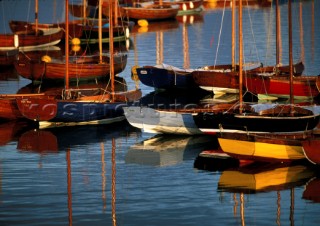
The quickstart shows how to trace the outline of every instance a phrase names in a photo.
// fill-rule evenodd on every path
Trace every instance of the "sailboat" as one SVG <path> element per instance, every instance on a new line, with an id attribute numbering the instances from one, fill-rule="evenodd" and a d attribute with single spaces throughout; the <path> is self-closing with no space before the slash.
<path id="1" fill-rule="evenodd" d="M 239 65 L 236 65 L 235 60 L 235 9 L 236 3 L 234 0 L 232 3 L 232 42 L 231 44 L 232 48 L 231 52 L 232 58 L 232 64 L 220 65 L 205 66 L 193 71 L 193 76 L 195 83 L 199 85 L 200 88 L 210 91 L 216 94 L 221 93 L 238 93 L 240 89 L 247 90 L 249 85 L 251 81 L 244 83 L 240 88 L 239 83 Z M 267 66 L 260 63 L 247 63 L 243 69 L 244 73 L 251 75 L 269 75 L 272 79 L 275 71 L 277 71 L 276 75 L 288 75 L 289 71 L 289 65 L 282 65 L 278 64 L 274 66 Z M 301 75 L 304 69 L 304 66 L 302 62 L 297 62 L 299 63 L 294 64 L 294 75 Z M 253 93 L 255 93 L 254 90 L 249 90 Z M 256 85 L 251 86 L 254 89 Z M 248 78 L 252 78 L 247 76 Z"/>
<path id="2" fill-rule="evenodd" d="M 63 30 L 60 28 L 54 28 L 44 31 L 38 29 L 38 0 L 35 0 L 35 20 L 36 24 L 35 29 L 24 30 L 16 33 L 10 34 L 0 34 L 0 52 L 7 51 L 9 55 L 9 52 L 16 49 L 19 47 L 19 50 L 22 51 L 32 50 L 37 48 L 42 47 L 50 46 L 58 44 L 61 40 L 63 35 Z"/>
<path id="3" fill-rule="evenodd" d="M 66 56 L 65 71 L 66 75 L 65 84 L 65 89 L 62 94 L 61 98 L 51 99 L 51 100 L 31 98 L 17 98 L 16 100 L 20 111 L 23 116 L 31 120 L 38 121 L 40 125 L 40 128 L 47 127 L 78 125 L 89 124 L 105 124 L 120 121 L 125 119 L 122 107 L 131 102 L 137 100 L 141 97 L 141 90 L 137 89 L 124 92 L 114 92 L 114 71 L 112 66 L 110 72 L 112 92 L 105 92 L 107 91 L 102 89 L 78 90 L 69 90 L 69 63 L 68 58 L 69 43 L 65 41 Z M 110 42 L 110 65 L 113 66 L 113 42 Z M 68 24 L 68 0 L 66 0 L 66 24 Z M 110 10 L 110 24 L 112 24 L 112 10 Z M 100 6 L 99 14 L 99 18 L 101 18 L 102 13 Z M 68 28 L 66 31 L 66 37 L 68 37 Z M 111 25 L 109 29 L 113 29 Z"/>
<path id="4" fill-rule="evenodd" d="M 96 17 L 96 11 L 97 7 L 88 6 L 87 1 L 83 0 L 81 5 L 69 4 L 69 10 L 73 16 L 81 18 L 69 21 L 69 36 L 72 38 L 77 38 L 81 40 L 81 44 L 89 44 L 98 43 L 99 41 L 98 33 L 99 33 L 98 23 L 98 19 L 91 17 Z M 121 18 L 120 22 L 114 24 L 113 29 L 114 36 L 113 41 L 125 41 L 129 36 L 129 28 L 130 24 L 125 21 Z M 32 30 L 35 28 L 36 24 L 25 21 L 11 20 L 9 23 L 10 29 L 15 33 Z M 38 23 L 37 27 L 43 31 L 55 28 L 61 28 L 65 30 L 66 25 L 63 21 L 62 23 Z M 109 42 L 109 22 L 107 18 L 102 20 L 103 25 L 102 29 L 103 35 L 102 42 Z M 90 11 L 93 11 L 93 15 L 91 15 Z"/>
<path id="5" fill-rule="evenodd" d="M 295 99 L 313 99 L 319 95 L 320 91 L 317 85 L 320 79 L 319 76 L 312 76 L 302 75 L 303 69 L 304 68 L 302 62 L 300 62 L 294 66 L 293 70 L 294 76 L 290 79 L 290 72 L 288 67 L 285 69 L 280 69 L 284 66 L 281 66 L 279 50 L 280 34 L 280 12 L 278 0 L 276 0 L 276 18 L 277 24 L 276 32 L 277 36 L 276 47 L 276 54 L 277 58 L 276 67 L 274 67 L 274 70 L 269 71 L 259 70 L 261 71 L 254 70 L 247 72 L 245 85 L 249 92 L 258 95 L 259 99 L 263 99 L 290 98 L 290 87 L 292 83 L 293 89 L 293 95 Z"/>
<path id="6" fill-rule="evenodd" d="M 61 28 L 57 28 L 52 30 L 52 29 L 45 33 L 40 32 L 36 33 L 35 31 L 31 32 L 28 32 L 24 34 L 23 33 L 19 34 L 0 34 L 0 51 L 7 51 L 15 49 L 19 46 L 19 50 L 33 50 L 40 47 L 43 47 L 55 45 L 59 43 L 63 34 L 63 32 Z"/>
<path id="7" fill-rule="evenodd" d="M 239 102 L 217 104 L 213 105 L 208 105 L 200 107 L 190 106 L 184 109 L 154 109 L 145 106 L 129 107 L 125 109 L 127 120 L 133 125 L 144 130 L 153 132 L 172 133 L 187 132 L 188 134 L 199 133 L 199 129 L 203 133 L 207 134 L 236 133 L 252 134 L 271 133 L 304 133 L 313 130 L 319 122 L 320 116 L 312 111 L 303 107 L 293 105 L 293 99 L 291 104 L 261 104 L 243 103 L 242 83 L 242 76 L 243 72 L 242 65 L 242 43 L 239 47 L 240 58 L 238 67 L 239 76 L 238 80 Z M 238 40 L 242 42 L 242 34 Z M 228 140 L 236 142 L 236 139 L 230 139 Z"/>
<path id="8" fill-rule="evenodd" d="M 152 2 L 135 2 L 132 6 L 128 5 L 128 6 L 124 5 L 120 6 L 120 10 L 122 14 L 126 16 L 129 19 L 134 20 L 138 20 L 143 19 L 149 21 L 155 21 L 173 19 L 177 16 L 179 10 L 179 6 L 177 5 L 163 5 L 162 0 L 159 0 L 159 4 L 155 4 Z"/>
<path id="9" fill-rule="evenodd" d="M 65 57 L 59 58 L 52 58 L 48 55 L 43 56 L 45 57 L 29 59 L 28 53 L 24 54 L 21 54 L 18 60 L 14 62 L 15 68 L 20 76 L 24 78 L 28 79 L 35 83 L 43 81 L 48 82 L 63 82 L 65 77 L 65 63 L 67 59 Z M 99 79 L 108 79 L 110 73 L 111 67 L 110 58 L 111 58 L 110 54 L 99 54 L 79 56 L 79 55 L 70 56 L 68 60 L 69 60 L 69 76 L 70 81 L 85 81 Z M 125 69 L 127 62 L 127 55 L 125 52 L 121 52 L 114 55 L 114 64 L 112 65 L 115 73 L 121 73 Z"/>
<path id="10" fill-rule="evenodd" d="M 88 55 L 75 52 L 75 55 L 69 56 L 69 77 L 70 81 L 88 80 L 97 79 L 107 79 L 110 72 L 110 58 L 113 57 L 114 66 L 114 72 L 119 73 L 123 71 L 127 63 L 127 52 L 118 52 L 111 56 L 107 53 L 100 52 Z M 52 57 L 46 55 L 40 58 L 33 58 L 27 53 L 22 53 L 14 63 L 15 68 L 19 75 L 34 82 L 48 81 L 52 82 L 56 81 L 59 82 L 63 82 L 65 78 L 65 63 L 67 59 L 64 57 Z M 102 18 L 100 18 L 99 28 L 102 33 Z M 63 27 L 70 26 L 70 22 L 65 22 Z M 69 40 L 70 35 L 65 35 L 65 40 Z M 72 29 L 76 25 L 72 22 Z M 102 42 L 102 36 L 98 39 Z M 110 31 L 113 31 L 113 27 Z"/>
<path id="11" fill-rule="evenodd" d="M 221 116 L 224 121 L 227 117 L 232 118 L 227 122 L 216 123 L 215 126 L 220 126 L 220 132 L 217 133 L 220 146 L 222 150 L 231 156 L 243 159 L 252 159 L 262 161 L 292 161 L 305 159 L 302 148 L 302 141 L 308 139 L 311 135 L 313 129 L 319 124 L 319 114 L 316 114 L 309 110 L 299 106 L 294 106 L 293 102 L 292 91 L 291 94 L 291 104 L 287 105 L 277 104 L 272 108 L 267 109 L 260 111 L 260 114 L 255 116 L 241 112 L 241 108 L 239 108 L 240 112 L 233 115 L 225 116 Z M 291 43 L 291 31 L 292 27 L 291 22 L 291 1 L 288 2 L 289 20 L 289 43 Z M 290 74 L 293 77 L 292 68 L 292 44 L 289 44 Z M 241 12 L 242 2 L 239 5 L 239 20 L 241 24 Z M 242 62 L 241 58 L 242 50 L 241 51 L 242 41 L 240 37 L 240 67 Z M 239 105 L 243 106 L 241 95 Z M 229 134 L 232 130 L 238 134 Z M 262 114 L 263 111 L 267 114 Z M 211 117 L 212 122 L 214 117 Z M 241 31 L 241 26 L 240 24 L 240 33 Z M 202 123 L 204 126 L 204 119 Z M 204 118 L 207 116 L 203 115 Z"/>
<path id="12" fill-rule="evenodd" d="M 157 62 L 155 66 L 147 65 L 141 67 L 135 66 L 134 69 L 141 83 L 147 86 L 154 87 L 157 91 L 158 89 L 171 90 L 182 90 L 199 89 L 199 87 L 194 81 L 192 75 L 193 69 L 189 69 L 189 57 L 184 55 L 186 55 L 189 53 L 189 48 L 188 39 L 187 26 L 184 22 L 182 29 L 183 45 L 184 61 L 185 65 L 184 68 L 179 68 L 172 65 L 166 64 L 161 61 Z M 157 53 L 160 52 L 158 49 L 162 49 L 163 40 L 160 39 L 159 43 L 160 43 L 157 47 Z"/>
<path id="13" fill-rule="evenodd" d="M 191 15 L 199 13 L 203 10 L 203 0 L 179 0 L 171 1 L 165 0 L 161 2 L 164 5 L 179 5 L 179 10 L 177 15 L 179 16 L 182 15 Z M 159 4 L 159 0 L 157 0 L 154 2 Z"/>
<path id="14" fill-rule="evenodd" d="M 291 103 L 287 105 L 285 104 L 252 104 L 244 103 L 242 90 L 243 84 L 242 56 L 243 52 L 242 45 L 242 36 L 240 33 L 239 38 L 239 96 L 239 102 L 231 107 L 227 110 L 218 114 L 208 111 L 194 115 L 195 122 L 200 129 L 201 130 L 206 133 L 227 132 L 252 133 L 277 133 L 300 132 L 309 131 L 316 127 L 319 121 L 319 114 L 315 115 L 311 110 L 298 106 L 293 106 L 293 97 Z M 240 7 L 243 7 L 241 2 L 239 6 L 239 30 L 242 34 L 242 16 Z M 293 77 L 292 64 L 292 55 L 291 58 L 290 64 L 291 74 Z"/>

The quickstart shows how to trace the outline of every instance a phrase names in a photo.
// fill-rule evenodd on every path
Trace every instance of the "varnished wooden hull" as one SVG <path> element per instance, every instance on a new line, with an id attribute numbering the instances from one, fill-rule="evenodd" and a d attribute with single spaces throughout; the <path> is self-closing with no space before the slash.
<path id="1" fill-rule="evenodd" d="M 194 13 L 202 11 L 203 0 L 186 0 L 184 1 L 162 1 L 162 4 L 166 6 L 169 6 L 178 5 L 179 7 L 178 15 L 181 15 L 194 14 Z M 159 1 L 155 1 L 156 4 L 159 4 Z"/>
<path id="2" fill-rule="evenodd" d="M 84 44 L 88 43 L 91 44 L 98 43 L 99 41 L 99 30 L 97 26 L 93 26 L 83 25 L 83 33 L 81 37 L 81 43 Z M 116 25 L 118 26 L 113 26 L 113 34 L 114 42 L 119 41 L 117 42 L 125 41 L 128 37 L 129 39 L 129 26 L 123 25 Z M 102 42 L 105 43 L 110 41 L 109 38 L 110 34 L 108 24 L 105 24 L 106 26 L 102 28 Z"/>
<path id="3" fill-rule="evenodd" d="M 290 75 L 290 69 L 289 65 L 273 66 L 263 66 L 263 65 L 260 67 L 254 68 L 250 70 L 246 71 L 251 74 L 255 73 L 266 74 L 270 73 L 274 74 L 275 73 L 279 75 Z M 304 65 L 303 62 L 299 62 L 293 65 L 293 72 L 295 76 L 299 76 L 303 73 L 304 69 Z"/>
<path id="4" fill-rule="evenodd" d="M 91 95 L 80 97 L 87 91 L 83 90 L 73 91 L 73 95 L 77 95 L 65 100 L 56 98 L 54 99 L 34 98 L 30 97 L 20 98 L 16 99 L 19 110 L 25 118 L 35 121 L 41 121 L 62 122 L 60 123 L 71 122 L 75 123 L 82 122 L 88 122 L 107 119 L 111 119 L 120 117 L 124 119 L 123 107 L 129 103 L 141 99 L 141 91 L 137 90 L 115 93 L 115 100 L 112 99 L 112 95 L 108 93 L 94 94 L 97 91 L 103 91 L 96 88 L 96 90 L 86 90 L 91 93 Z"/>
<path id="5" fill-rule="evenodd" d="M 18 37 L 18 42 L 20 50 L 31 50 L 36 48 L 49 46 L 58 44 L 61 40 L 63 36 L 63 30 L 60 28 L 55 28 L 53 29 L 52 29 L 46 33 L 40 35 L 32 34 L 16 34 Z M 0 34 L 0 50 L 9 50 L 15 48 L 14 43 L 15 35 L 11 34 Z"/>
<path id="6" fill-rule="evenodd" d="M 0 96 L 0 120 L 15 120 L 23 118 L 23 117 L 18 108 L 16 103 L 15 98 L 1 98 Z"/>
<path id="7" fill-rule="evenodd" d="M 81 44 L 87 44 L 98 43 L 98 24 L 96 20 L 91 20 L 93 21 L 87 20 L 88 21 L 82 20 L 73 20 L 69 22 L 69 32 L 70 40 L 74 38 L 78 38 L 81 40 Z M 25 21 L 10 21 L 10 27 L 13 32 L 16 33 L 27 31 L 35 31 L 35 24 Z M 113 33 L 115 41 L 122 41 L 126 40 L 128 35 L 129 25 L 123 23 L 113 27 Z M 64 32 L 66 28 L 66 23 L 58 23 L 56 24 L 38 24 L 38 28 L 43 31 L 45 31 L 54 28 L 62 28 L 63 32 L 62 41 L 66 37 Z M 109 30 L 108 21 L 103 21 L 102 34 L 102 42 L 109 42 Z"/>
<path id="8" fill-rule="evenodd" d="M 238 72 L 225 72 L 221 71 L 205 70 L 195 70 L 193 73 L 193 77 L 196 84 L 201 88 L 205 90 L 214 92 L 216 94 L 221 92 L 228 93 L 238 93 L 239 91 L 239 76 Z"/>
<path id="9" fill-rule="evenodd" d="M 31 30 L 35 30 L 36 26 L 35 23 L 31 23 L 26 21 L 10 21 L 9 24 L 10 28 L 13 33 L 18 33 L 22 31 Z M 82 36 L 83 28 L 82 23 L 84 22 L 81 20 L 73 20 L 69 22 L 69 34 L 70 38 L 79 38 Z M 42 30 L 46 30 L 54 28 L 62 28 L 63 31 L 61 39 L 65 40 L 65 34 L 66 24 L 64 23 L 51 24 L 47 24 L 39 23 L 38 25 L 38 29 Z"/>
<path id="10" fill-rule="evenodd" d="M 33 81 L 44 80 L 54 80 L 61 81 L 65 79 L 65 64 L 64 60 L 53 60 L 47 63 L 39 60 L 31 61 L 26 58 L 24 59 L 20 58 L 18 62 L 17 60 L 14 65 L 19 75 L 25 78 Z M 107 78 L 110 73 L 110 64 L 107 62 L 100 63 L 96 56 L 94 57 L 87 57 L 87 59 L 82 61 L 80 56 L 76 62 L 69 62 L 69 80 L 87 80 L 99 78 Z M 114 73 L 118 73 L 122 72 L 125 68 L 127 61 L 127 54 L 122 54 L 115 57 L 114 69 Z"/>
<path id="11" fill-rule="evenodd" d="M 276 67 L 270 66 L 261 66 L 243 72 L 244 80 L 242 89 L 246 89 L 255 94 L 279 93 L 279 95 L 288 97 L 289 93 L 289 67 L 287 66 Z M 196 83 L 203 89 L 214 92 L 235 93 L 239 93 L 239 74 L 238 70 L 232 71 L 232 65 L 218 65 L 216 66 L 211 66 L 198 69 L 193 72 L 193 76 Z M 307 95 L 306 91 L 310 89 L 309 96 L 317 93 L 314 80 L 313 76 L 300 76 L 304 69 L 304 65 L 300 62 L 294 65 L 295 71 L 294 86 L 296 86 L 294 94 L 296 98 Z M 269 81 L 273 84 L 264 84 L 265 80 Z M 261 76 L 258 74 L 268 74 L 268 76 Z M 309 80 L 311 84 L 306 85 Z M 275 74 L 277 71 L 278 75 Z"/>
<path id="12" fill-rule="evenodd" d="M 26 119 L 25 118 L 21 113 L 19 109 L 17 104 L 16 99 L 19 98 L 31 97 L 36 99 L 41 98 L 53 98 L 54 95 L 51 95 L 47 96 L 43 94 L 17 94 L 7 95 L 3 94 L 5 95 L 0 95 L 0 120 L 6 121 L 22 119 Z"/>
<path id="13" fill-rule="evenodd" d="M 237 71 L 233 72 L 232 69 L 232 65 L 218 65 L 216 66 L 209 66 L 203 67 L 199 69 L 194 70 L 192 74 L 195 82 L 201 88 L 205 90 L 211 91 L 215 93 L 221 93 L 219 92 L 230 93 L 238 93 L 239 91 L 239 75 Z"/>
<path id="14" fill-rule="evenodd" d="M 162 20 L 175 18 L 177 16 L 179 9 L 177 6 L 176 8 L 170 7 L 164 7 L 160 8 L 160 7 L 156 5 L 153 7 L 146 8 L 144 7 L 121 7 L 121 10 L 123 14 L 124 15 L 131 19 L 136 20 L 142 19 L 151 20 Z"/>

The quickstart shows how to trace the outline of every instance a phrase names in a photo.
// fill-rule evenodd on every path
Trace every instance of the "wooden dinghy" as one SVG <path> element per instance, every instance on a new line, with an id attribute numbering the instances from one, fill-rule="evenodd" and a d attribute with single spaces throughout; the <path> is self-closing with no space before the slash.
<path id="1" fill-rule="evenodd" d="M 63 30 L 60 28 L 53 28 L 46 31 L 42 31 L 40 30 L 37 32 L 33 31 L 35 30 L 29 31 L 23 31 L 13 34 L 0 34 L 0 50 L 9 50 L 14 49 L 18 47 L 20 51 L 33 50 L 37 48 L 49 46 L 58 44 L 61 40 L 63 36 Z"/>
<path id="2" fill-rule="evenodd" d="M 162 0 L 162 4 L 166 6 L 166 5 L 170 6 L 174 5 L 178 5 L 179 7 L 178 17 L 180 15 L 188 15 L 198 13 L 202 11 L 203 9 L 203 0 L 182 0 L 168 1 L 164 0 L 163 2 Z M 159 4 L 159 0 L 158 0 L 154 2 L 157 4 Z"/>
<path id="3" fill-rule="evenodd" d="M 53 81 L 63 81 L 65 78 L 65 58 L 53 58 L 49 57 L 48 59 L 41 58 L 29 59 L 27 54 L 20 54 L 19 60 L 14 63 L 14 65 L 19 75 L 27 79 L 34 81 L 52 80 Z M 91 56 L 70 57 L 69 70 L 69 77 L 70 81 L 79 80 L 86 80 L 100 78 L 107 78 L 110 73 L 110 69 L 109 56 L 107 55 L 103 56 L 103 62 L 100 62 L 98 55 L 89 55 Z M 119 73 L 123 71 L 127 63 L 127 53 L 119 53 L 114 56 L 114 72 Z"/>
<path id="4" fill-rule="evenodd" d="M 124 15 L 130 19 L 134 20 L 138 20 L 143 19 L 150 21 L 151 20 L 160 20 L 173 19 L 177 16 L 179 9 L 178 5 L 174 7 L 172 6 L 168 6 L 156 4 L 151 4 L 143 6 L 139 5 L 133 6 L 122 6 L 120 7 L 121 11 Z"/>
<path id="5" fill-rule="evenodd" d="M 0 120 L 6 121 L 22 119 L 26 119 L 25 118 L 21 113 L 18 108 L 18 106 L 16 100 L 18 98 L 27 98 L 25 97 L 31 98 L 31 97 L 35 99 L 52 99 L 56 98 L 56 94 L 52 93 L 53 94 L 42 93 L 38 93 L 40 94 L 4 94 L 0 95 Z"/>
<path id="6" fill-rule="evenodd" d="M 127 105 L 134 101 L 140 99 L 142 94 L 140 90 L 125 91 L 125 92 L 108 93 L 101 89 L 91 89 L 87 90 L 73 90 L 68 92 L 68 97 L 64 97 L 52 99 L 32 98 L 33 97 L 21 98 L 16 99 L 19 110 L 25 118 L 35 121 L 39 121 L 40 125 L 43 122 L 47 124 L 56 122 L 61 125 L 76 125 L 77 123 L 82 124 L 99 124 L 99 120 L 111 121 L 124 120 L 124 116 L 122 107 Z M 48 123 L 43 121 L 51 121 Z"/>
<path id="7" fill-rule="evenodd" d="M 222 150 L 229 155 L 235 158 L 243 160 L 251 160 L 265 162 L 290 162 L 300 160 L 304 160 L 305 158 L 302 147 L 302 141 L 307 140 L 310 134 L 306 133 L 271 134 L 233 133 L 227 133 L 221 132 L 217 134 L 219 143 Z"/>

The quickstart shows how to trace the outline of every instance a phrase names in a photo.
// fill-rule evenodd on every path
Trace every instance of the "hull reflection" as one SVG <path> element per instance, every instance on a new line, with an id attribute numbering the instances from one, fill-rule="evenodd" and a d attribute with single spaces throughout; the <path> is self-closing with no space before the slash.
<path id="1" fill-rule="evenodd" d="M 213 138 L 209 136 L 179 136 L 161 135 L 157 135 L 152 137 L 130 147 L 125 158 L 125 162 L 128 164 L 136 164 L 156 166 L 161 166 L 159 167 L 174 165 L 178 164 L 189 158 L 193 158 L 203 150 L 216 144 Z"/>

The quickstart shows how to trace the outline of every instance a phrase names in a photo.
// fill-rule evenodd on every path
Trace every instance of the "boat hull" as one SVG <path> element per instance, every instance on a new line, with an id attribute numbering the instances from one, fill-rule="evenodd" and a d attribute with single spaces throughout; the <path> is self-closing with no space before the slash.
<path id="1" fill-rule="evenodd" d="M 213 69 L 209 68 L 208 69 L 204 68 L 195 70 L 192 72 L 193 78 L 196 84 L 201 88 L 208 91 L 211 91 L 216 94 L 221 93 L 238 93 L 239 91 L 239 73 L 237 72 L 232 72 L 231 69 L 231 65 L 220 65 Z"/>
<path id="2" fill-rule="evenodd" d="M 144 85 L 156 88 L 157 89 L 193 89 L 198 88 L 197 84 L 194 81 L 192 75 L 192 70 L 174 69 L 161 68 L 152 66 L 143 66 L 145 67 L 136 68 L 137 74 L 139 79 Z"/>
<path id="3" fill-rule="evenodd" d="M 15 120 L 23 118 L 22 114 L 20 112 L 16 103 L 15 98 L 1 98 L 0 101 L 0 120 Z"/>
<path id="4" fill-rule="evenodd" d="M 119 117 L 125 120 L 123 106 L 126 106 L 135 101 L 141 98 L 141 90 L 137 90 L 122 92 L 112 95 L 108 93 L 98 95 L 82 96 L 86 91 L 84 90 L 78 90 L 70 93 L 69 99 L 47 98 L 46 97 L 40 98 L 24 97 L 16 99 L 19 110 L 25 118 L 35 121 L 44 121 L 59 122 L 60 124 L 71 123 L 71 125 L 78 123 L 88 123 L 100 120 L 112 120 Z M 97 89 L 93 90 L 88 90 L 89 93 L 100 91 Z"/>
<path id="5" fill-rule="evenodd" d="M 144 19 L 149 20 L 158 20 L 173 19 L 177 16 L 179 9 L 179 7 L 174 7 L 168 6 L 170 7 L 164 7 L 160 8 L 160 7 L 156 5 L 153 7 L 121 7 L 121 10 L 123 14 L 124 15 L 131 19 L 136 20 Z"/>
<path id="6" fill-rule="evenodd" d="M 22 31 L 31 30 L 35 30 L 37 24 L 25 21 L 10 21 L 9 24 L 10 28 L 13 33 L 17 33 Z M 74 20 L 69 22 L 69 36 L 72 38 L 79 38 L 82 36 L 83 28 L 82 23 L 84 22 L 81 20 Z M 54 28 L 62 28 L 63 33 L 61 39 L 64 40 L 65 38 L 66 23 L 48 24 L 39 23 L 38 25 L 38 29 L 45 31 Z"/>
<path id="7" fill-rule="evenodd" d="M 203 6 L 203 0 L 192 0 L 188 1 L 162 1 L 162 5 L 166 5 L 170 6 L 174 5 L 178 5 L 179 7 L 178 15 L 188 15 L 198 13 L 202 11 L 203 9 L 202 4 Z M 159 1 L 155 1 L 156 4 L 159 4 Z"/>
<path id="8" fill-rule="evenodd" d="M 217 137 L 221 148 L 224 152 L 233 157 L 240 159 L 260 161 L 275 162 L 287 162 L 300 160 L 305 159 L 302 148 L 301 140 L 297 140 L 288 138 L 281 138 L 274 136 L 266 136 L 254 134 L 224 134 Z"/>
<path id="9" fill-rule="evenodd" d="M 189 134 L 187 135 L 196 134 L 203 134 L 197 127 L 194 123 L 193 118 L 191 113 L 183 113 L 157 110 L 152 108 L 147 107 L 133 106 L 129 107 L 124 107 L 124 110 L 126 118 L 131 125 L 144 131 L 150 133 L 157 133 L 180 134 Z"/>
<path id="10" fill-rule="evenodd" d="M 245 114 L 241 114 L 225 112 L 212 113 L 210 112 L 202 112 L 194 115 L 194 120 L 196 124 L 201 131 L 207 134 L 214 134 L 221 131 L 226 132 L 236 132 L 245 133 L 249 132 L 254 133 L 279 133 L 296 132 L 300 132 L 312 130 L 318 125 L 319 121 L 320 115 L 316 115 L 312 114 L 299 117 L 274 116 L 270 115 L 268 116 L 251 114 L 253 115 Z"/>
<path id="11" fill-rule="evenodd" d="M 50 98 L 54 98 L 54 95 L 34 94 L 2 94 L 4 95 L 0 95 L 0 120 L 8 121 L 13 120 L 26 119 L 20 111 L 18 107 L 17 100 L 18 99 L 27 98 L 31 98 L 35 99 L 35 100 L 44 98 L 48 99 Z"/>
<path id="12" fill-rule="evenodd" d="M 0 50 L 0 67 L 6 66 L 10 66 L 13 65 L 13 64 L 17 58 L 19 50 L 17 49 L 13 49 L 9 50 Z"/>
<path id="13" fill-rule="evenodd" d="M 27 79 L 34 81 L 53 80 L 60 81 L 64 81 L 65 77 L 65 64 L 64 60 L 53 60 L 49 62 L 45 62 L 40 59 L 31 60 L 26 57 L 22 56 L 19 60 L 14 63 L 15 69 L 17 70 L 18 74 Z M 108 78 L 110 73 L 110 65 L 108 62 L 104 63 L 100 63 L 97 59 L 93 58 L 89 59 L 90 60 L 86 62 L 79 61 L 82 59 L 78 57 L 77 61 L 69 62 L 69 81 L 87 80 L 99 78 Z M 122 54 L 124 55 L 120 55 L 114 59 L 114 73 L 119 73 L 124 70 L 127 63 L 127 54 Z"/>
<path id="14" fill-rule="evenodd" d="M 318 138 L 313 138 L 303 141 L 302 144 L 303 152 L 305 156 L 308 160 L 310 162 L 313 164 L 320 165 L 320 153 L 319 149 L 320 145 L 320 137 L 316 137 Z"/>
<path id="15" fill-rule="evenodd" d="M 60 28 L 54 28 L 49 31 L 45 32 L 41 35 L 31 34 L 1 34 L 0 37 L 0 50 L 10 50 L 16 48 L 15 45 L 18 45 L 20 51 L 32 50 L 37 48 L 49 46 L 58 44 L 61 40 L 63 36 L 63 30 Z"/>
<path id="16" fill-rule="evenodd" d="M 290 79 L 288 75 L 282 76 L 281 75 L 277 76 L 249 75 L 246 79 L 246 86 L 249 91 L 255 94 L 259 94 L 272 96 L 280 98 L 290 98 Z M 319 78 L 318 76 L 297 76 L 293 78 L 293 97 L 296 99 L 310 99 L 315 97 L 319 95 L 319 90 L 316 85 Z"/>

